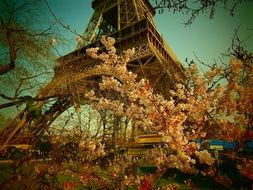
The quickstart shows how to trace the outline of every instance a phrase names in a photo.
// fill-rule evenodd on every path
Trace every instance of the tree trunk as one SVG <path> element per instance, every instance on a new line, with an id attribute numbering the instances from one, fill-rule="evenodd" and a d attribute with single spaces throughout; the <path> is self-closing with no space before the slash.
<path id="1" fill-rule="evenodd" d="M 15 48 L 15 40 L 13 38 L 13 32 L 16 31 L 12 28 L 8 28 L 10 29 L 7 29 L 6 35 L 9 48 L 9 55 L 10 61 L 9 63 L 2 66 L 0 66 L 0 75 L 2 75 L 9 72 L 10 71 L 15 68 L 16 54 L 18 50 L 18 49 Z"/>

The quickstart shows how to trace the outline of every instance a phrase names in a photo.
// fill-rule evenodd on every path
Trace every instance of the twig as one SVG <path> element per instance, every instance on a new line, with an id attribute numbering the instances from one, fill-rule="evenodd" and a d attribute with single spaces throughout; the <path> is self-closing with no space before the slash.
<path id="1" fill-rule="evenodd" d="M 48 0 L 44 0 L 44 1 L 50 12 L 54 18 L 62 27 L 66 29 L 72 33 L 78 35 L 76 36 L 82 37 L 82 35 L 80 35 L 80 34 L 76 32 L 76 30 L 71 29 L 69 25 L 65 25 L 62 21 L 59 20 L 52 10 L 47 1 Z"/>
<path id="2" fill-rule="evenodd" d="M 194 51 L 193 52 L 193 53 L 195 57 L 199 62 L 200 63 L 203 65 L 212 69 L 214 67 L 212 66 L 211 66 L 207 64 L 206 64 L 198 58 Z"/>

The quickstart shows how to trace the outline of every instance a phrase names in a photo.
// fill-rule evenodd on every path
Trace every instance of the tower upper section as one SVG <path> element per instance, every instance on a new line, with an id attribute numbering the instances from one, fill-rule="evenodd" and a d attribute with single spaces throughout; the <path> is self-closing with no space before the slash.
<path id="1" fill-rule="evenodd" d="M 95 0 L 92 2 L 92 6 L 94 10 L 103 10 L 103 19 L 106 23 L 111 25 L 115 30 L 119 30 L 145 18 L 148 18 L 153 19 L 151 18 L 155 15 L 155 11 L 154 9 L 148 0 Z"/>
<path id="2" fill-rule="evenodd" d="M 112 36 L 115 40 L 115 46 L 117 50 L 117 54 L 122 54 L 125 50 L 135 48 L 135 53 L 134 55 L 128 64 L 128 69 L 138 74 L 138 76 L 147 78 L 152 82 L 154 87 L 160 88 L 155 91 L 168 97 L 168 90 L 163 87 L 165 86 L 171 88 L 177 83 L 184 83 L 186 79 L 184 73 L 184 69 L 171 49 L 157 29 L 153 20 L 155 13 L 154 9 L 148 0 L 94 0 L 92 3 L 92 7 L 94 12 L 83 34 L 83 41 L 79 44 L 76 50 L 58 59 L 59 65 L 55 69 L 55 77 L 62 75 L 66 70 L 68 75 L 74 75 L 78 72 L 82 72 L 93 66 L 88 63 L 92 62 L 86 54 L 86 48 L 101 46 L 100 42 L 101 36 Z"/>
<path id="3" fill-rule="evenodd" d="M 135 23 L 144 19 L 147 19 L 154 24 L 152 17 L 156 14 L 154 9 L 148 0 L 95 0 L 91 3 L 94 10 L 94 13 L 86 29 L 83 34 L 83 44 L 79 44 L 78 48 L 79 47 L 83 47 L 96 41 L 103 35 L 110 35 L 127 27 Z"/>

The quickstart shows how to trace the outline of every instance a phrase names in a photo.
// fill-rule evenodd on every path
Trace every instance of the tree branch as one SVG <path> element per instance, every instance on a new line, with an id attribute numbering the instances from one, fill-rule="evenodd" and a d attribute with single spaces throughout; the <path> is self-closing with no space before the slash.
<path id="1" fill-rule="evenodd" d="M 18 52 L 19 48 L 16 48 L 15 45 L 15 40 L 13 38 L 13 32 L 16 31 L 12 28 L 9 28 L 6 33 L 7 41 L 9 48 L 9 56 L 10 62 L 8 64 L 1 66 L 0 67 L 0 75 L 2 75 L 14 69 L 16 65 L 15 65 L 17 50 Z"/>
<path id="2" fill-rule="evenodd" d="M 21 104 L 25 101 L 23 100 L 16 100 L 18 101 L 8 102 L 10 103 L 5 103 L 0 105 L 0 109 L 1 109 L 13 106 Z"/>
<path id="3" fill-rule="evenodd" d="M 3 94 L 0 94 L 0 98 L 1 97 L 5 99 L 13 101 L 11 102 L 5 103 L 0 105 L 0 109 L 1 109 L 13 106 L 20 104 L 21 104 L 28 101 L 28 100 L 37 101 L 43 101 L 47 100 L 51 98 L 53 98 L 56 96 L 48 96 L 37 98 L 39 97 L 32 98 L 34 97 L 28 96 L 24 96 L 16 98 L 19 99 L 14 101 L 12 100 L 14 99 Z"/>
<path id="4" fill-rule="evenodd" d="M 76 32 L 76 30 L 71 29 L 69 25 L 65 25 L 64 23 L 59 20 L 50 7 L 47 1 L 45 0 L 45 3 L 48 8 L 50 12 L 54 18 L 61 26 L 69 31 L 74 34 L 80 37 L 82 37 L 82 35 L 80 35 L 80 34 Z"/>
<path id="5" fill-rule="evenodd" d="M 222 0 L 198 0 L 194 1 L 188 0 L 156 0 L 156 6 L 154 6 L 154 9 L 158 9 L 160 10 L 167 9 L 170 11 L 172 10 L 174 13 L 179 12 L 188 14 L 191 17 L 183 24 L 188 25 L 190 25 L 200 13 L 208 13 L 211 20 L 214 17 L 216 9 L 217 9 L 218 5 L 221 5 L 224 10 L 229 11 L 230 15 L 233 16 L 234 14 L 235 9 L 238 3 L 238 2 L 235 1 L 231 3 L 231 7 L 227 0 L 226 1 Z"/>

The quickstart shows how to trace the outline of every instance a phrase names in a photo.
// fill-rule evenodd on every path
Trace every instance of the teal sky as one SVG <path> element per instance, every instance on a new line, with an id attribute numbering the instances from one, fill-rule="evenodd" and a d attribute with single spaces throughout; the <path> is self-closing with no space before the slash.
<path id="1" fill-rule="evenodd" d="M 249 51 L 253 53 L 253 1 L 249 1 L 238 5 L 236 8 L 234 17 L 230 16 L 228 12 L 221 8 L 218 8 L 216 13 L 214 19 L 210 20 L 208 14 L 202 14 L 189 26 L 185 26 L 183 23 L 187 21 L 188 16 L 178 13 L 174 14 L 166 10 L 162 15 L 157 13 L 154 19 L 159 31 L 174 51 L 181 62 L 188 58 L 188 60 L 195 59 L 194 51 L 198 58 L 207 63 L 212 64 L 214 59 L 218 61 L 221 54 L 225 52 L 231 45 L 231 40 L 233 37 L 235 29 L 240 27 L 239 34 L 242 40 L 248 38 L 246 45 Z M 92 15 L 93 11 L 91 7 L 91 0 L 77 0 L 73 1 L 69 0 L 48 0 L 51 7 L 54 12 L 64 23 L 68 24 L 71 28 L 76 29 L 78 33 L 82 34 Z M 62 54 L 67 53 L 73 50 L 75 46 L 75 37 L 67 31 L 62 34 L 71 40 L 71 44 L 67 49 L 61 50 Z"/>

